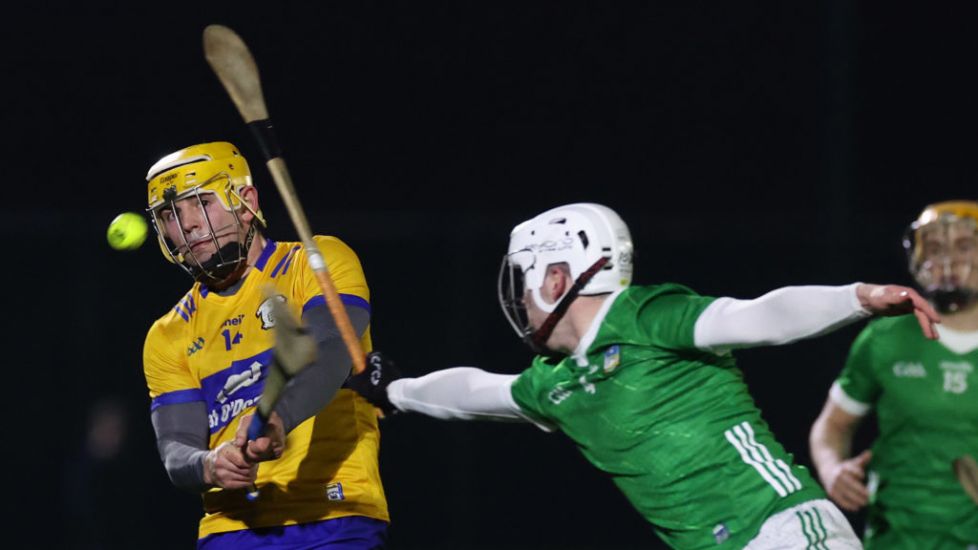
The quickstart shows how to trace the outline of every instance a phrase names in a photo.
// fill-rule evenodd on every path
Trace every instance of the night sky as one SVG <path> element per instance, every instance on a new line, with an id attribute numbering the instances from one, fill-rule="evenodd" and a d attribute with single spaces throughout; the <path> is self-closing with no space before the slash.
<path id="1" fill-rule="evenodd" d="M 9 240 L 6 394 L 14 399 L 8 419 L 17 524 L 47 548 L 190 548 L 195 537 L 199 500 L 170 486 L 155 450 L 140 357 L 145 330 L 191 286 L 186 274 L 165 262 L 152 240 L 134 253 L 115 252 L 104 242 L 107 225 L 118 212 L 145 208 L 145 172 L 162 155 L 191 144 L 228 139 L 250 159 L 273 240 L 296 237 L 249 133 L 202 56 L 201 32 L 208 23 L 228 24 L 248 42 L 260 67 L 268 106 L 314 232 L 339 236 L 359 253 L 371 288 L 374 342 L 411 375 L 462 364 L 517 374 L 531 357 L 511 331 L 496 303 L 495 278 L 511 227 L 541 211 L 571 201 L 601 202 L 619 211 L 631 228 L 637 252 L 636 283 L 681 282 L 704 294 L 749 298 L 788 284 L 841 284 L 859 280 L 910 284 L 899 239 L 925 203 L 975 196 L 975 9 L 832 0 L 800 5 L 776 2 L 633 4 L 602 2 L 241 2 L 159 3 L 137 9 L 124 2 L 50 3 L 45 7 L 4 8 L 3 49 L 6 190 L 0 221 Z M 529 426 L 447 423 L 420 417 L 399 417 L 384 423 L 381 465 L 392 514 L 391 548 L 658 548 L 654 535 L 607 479 L 590 467 L 563 435 L 546 435 Z M 753 393 L 779 440 L 808 466 L 807 432 L 858 328 L 857 324 L 818 340 L 736 354 Z M 112 456 L 97 458 L 84 450 L 89 425 L 103 411 L 121 411 L 125 436 Z"/>

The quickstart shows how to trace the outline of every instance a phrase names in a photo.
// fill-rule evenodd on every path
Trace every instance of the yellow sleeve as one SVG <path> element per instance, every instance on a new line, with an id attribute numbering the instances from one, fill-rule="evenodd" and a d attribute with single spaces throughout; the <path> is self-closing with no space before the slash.
<path id="1" fill-rule="evenodd" d="M 330 236 L 313 236 L 324 258 L 330 277 L 345 308 L 359 307 L 371 313 L 370 294 L 360 262 L 354 251 L 340 239 Z M 303 312 L 317 305 L 327 305 L 315 275 L 309 267 L 304 249 L 299 251 L 302 256 L 294 261 L 301 262 L 302 268 L 297 277 L 296 297 L 302 305 Z M 369 327 L 361 336 L 361 346 L 366 353 L 373 349 Z"/>
<path id="2" fill-rule="evenodd" d="M 163 405 L 182 403 L 193 401 L 203 401 L 199 380 L 191 373 L 181 346 L 182 339 L 177 335 L 167 333 L 165 318 L 154 323 L 147 335 L 144 345 L 143 358 L 144 373 L 152 402 L 151 410 Z"/>
<path id="3" fill-rule="evenodd" d="M 325 260 L 329 274 L 343 303 L 348 307 L 353 306 L 363 307 L 369 311 L 369 291 L 361 265 L 357 256 L 351 248 L 338 238 L 330 236 L 315 236 L 314 238 Z M 302 269 L 299 276 L 299 298 L 304 310 L 317 303 L 322 304 L 324 300 L 318 281 L 308 265 L 305 250 L 300 250 L 301 257 L 294 260 L 300 263 Z"/>

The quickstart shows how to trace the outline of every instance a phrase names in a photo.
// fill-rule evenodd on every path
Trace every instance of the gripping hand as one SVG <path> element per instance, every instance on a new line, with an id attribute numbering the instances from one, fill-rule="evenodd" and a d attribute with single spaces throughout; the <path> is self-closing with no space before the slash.
<path id="1" fill-rule="evenodd" d="M 387 392 L 388 385 L 395 380 L 403 376 L 392 360 L 379 351 L 373 351 L 366 356 L 366 369 L 359 374 L 350 376 L 344 386 L 355 391 L 380 410 L 387 416 L 399 412 L 389 400 Z"/>

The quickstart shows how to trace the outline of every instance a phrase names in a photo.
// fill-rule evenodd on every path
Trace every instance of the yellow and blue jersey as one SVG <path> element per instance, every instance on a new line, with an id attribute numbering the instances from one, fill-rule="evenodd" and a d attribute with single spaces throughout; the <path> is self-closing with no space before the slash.
<path id="1" fill-rule="evenodd" d="M 207 405 L 210 449 L 234 438 L 241 416 L 251 412 L 262 392 L 275 341 L 263 287 L 270 285 L 282 296 L 296 317 L 312 307 L 326 303 L 300 243 L 267 241 L 260 258 L 233 295 L 223 296 L 198 283 L 168 313 L 154 323 L 147 336 L 144 349 L 144 370 L 153 407 L 199 401 Z M 210 489 L 203 496 L 205 514 L 200 523 L 199 535 L 260 527 L 286 525 L 357 515 L 390 521 L 378 469 L 379 430 L 373 406 L 351 390 L 342 389 L 322 411 L 295 427 L 288 435 L 283 456 L 260 464 L 256 484 L 262 489 L 259 498 L 253 502 L 246 499 L 244 490 Z M 369 291 L 356 253 L 335 237 L 318 236 L 314 238 L 328 265 L 332 279 L 345 306 L 369 308 Z M 368 328 L 360 341 L 367 352 L 372 347 Z"/>

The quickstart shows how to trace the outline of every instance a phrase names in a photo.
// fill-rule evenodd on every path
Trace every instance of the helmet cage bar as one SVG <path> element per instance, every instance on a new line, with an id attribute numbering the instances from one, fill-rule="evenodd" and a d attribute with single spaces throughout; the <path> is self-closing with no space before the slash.
<path id="1" fill-rule="evenodd" d="M 200 188 L 209 188 L 204 191 L 212 192 L 217 196 L 226 211 L 235 210 L 237 206 L 247 206 L 240 194 L 233 184 L 232 175 L 225 171 L 221 171 L 215 174 L 205 181 L 183 191 L 176 195 L 173 199 L 177 201 L 190 195 Z M 149 206 L 148 210 L 162 209 L 172 202 L 168 200 L 167 193 L 172 191 L 168 190 L 162 194 L 163 198 Z M 217 194 L 216 188 L 222 189 L 222 194 Z M 247 185 L 239 184 L 238 187 L 244 187 Z M 191 163 L 186 163 L 178 166 L 184 166 Z M 233 200 L 237 198 L 238 204 Z M 249 206 L 250 211 L 255 212 Z"/>
<path id="2" fill-rule="evenodd" d="M 510 260 L 513 255 L 528 252 L 528 250 L 520 250 L 513 253 L 504 255 L 501 263 L 498 281 L 498 298 L 506 318 L 521 340 L 525 340 L 532 333 L 524 300 L 525 290 L 525 278 L 524 271 L 520 265 Z M 534 268 L 532 263 L 527 269 Z"/>
<path id="3" fill-rule="evenodd" d="M 202 194 L 212 194 L 219 200 L 217 191 L 201 189 L 222 177 L 230 181 L 226 172 L 215 176 L 203 184 L 172 197 L 149 209 L 154 228 L 158 235 L 162 249 L 168 260 L 178 265 L 195 280 L 214 283 L 223 280 L 231 272 L 238 268 L 246 258 L 246 252 L 255 233 L 253 223 L 243 243 L 241 238 L 222 247 L 217 239 L 227 233 L 228 228 L 233 229 L 233 234 L 240 235 L 244 226 L 233 206 L 232 196 L 237 197 L 241 205 L 247 205 L 229 185 L 225 186 L 222 206 L 233 214 L 234 223 L 215 229 L 203 203 Z M 191 244 L 182 228 L 183 222 L 175 203 L 193 197 L 196 201 L 195 207 L 199 208 L 215 250 L 211 257 L 202 262 L 191 249 Z M 178 243 L 168 236 L 165 229 L 165 223 L 160 217 L 160 213 L 168 208 L 172 213 L 182 242 Z"/>
<path id="4" fill-rule="evenodd" d="M 556 325 L 565 314 L 570 305 L 579 294 L 581 289 L 611 260 L 606 256 L 602 257 L 580 275 L 569 289 L 550 310 L 549 314 L 541 326 L 535 332 L 530 325 L 526 306 L 524 301 L 526 296 L 524 269 L 516 263 L 511 261 L 512 255 L 529 251 L 521 250 L 504 256 L 500 270 L 498 285 L 498 295 L 505 316 L 517 335 L 536 353 L 542 354 L 547 353 L 546 343 Z M 535 259 L 526 269 L 536 268 Z"/>

